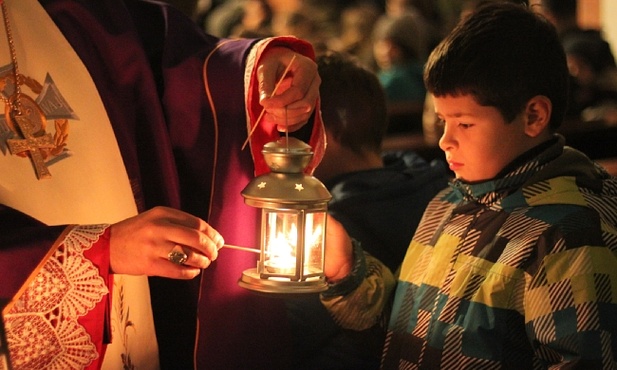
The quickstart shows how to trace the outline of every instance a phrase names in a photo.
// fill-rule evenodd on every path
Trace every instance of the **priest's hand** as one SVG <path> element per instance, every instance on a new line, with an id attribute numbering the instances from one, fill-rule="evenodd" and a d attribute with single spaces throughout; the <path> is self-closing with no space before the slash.
<path id="1" fill-rule="evenodd" d="M 328 215 L 327 224 L 325 260 L 324 272 L 329 283 L 335 283 L 348 276 L 352 269 L 353 265 L 353 247 L 351 239 L 342 225 L 332 217 Z"/>
<path id="2" fill-rule="evenodd" d="M 321 80 L 318 74 L 316 62 L 285 47 L 273 47 L 266 50 L 258 62 L 257 74 L 260 97 L 260 103 L 265 110 L 264 121 L 277 125 L 277 129 L 282 132 L 287 131 L 295 131 L 307 123 L 315 108 L 319 95 L 319 87 Z"/>
<path id="3" fill-rule="evenodd" d="M 217 258 L 219 249 L 224 245 L 223 237 L 213 228 L 203 220 L 184 212 L 175 209 L 164 207 L 156 207 L 150 210 L 133 217 L 112 225 L 110 232 L 110 264 L 112 272 L 120 274 L 158 276 L 181 279 L 192 279 Z"/>

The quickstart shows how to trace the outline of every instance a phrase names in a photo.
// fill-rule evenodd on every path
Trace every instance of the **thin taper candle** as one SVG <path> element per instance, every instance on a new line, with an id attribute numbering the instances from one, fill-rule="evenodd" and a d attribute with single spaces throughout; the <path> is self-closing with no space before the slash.
<path id="1" fill-rule="evenodd" d="M 296 53 L 292 57 L 292 58 L 283 73 L 281 77 L 275 86 L 270 96 L 270 97 L 274 96 L 277 90 L 281 84 L 290 68 L 292 64 L 296 57 Z M 260 114 L 256 120 L 255 124 L 251 130 L 250 131 L 247 138 L 241 148 L 241 150 L 243 150 L 249 141 L 252 135 L 256 128 L 259 124 L 261 119 L 265 112 L 265 108 L 263 108 Z"/>
<path id="2" fill-rule="evenodd" d="M 226 244 L 224 244 L 223 247 L 226 248 L 233 249 L 250 252 L 256 253 L 260 253 L 261 252 L 259 249 L 244 247 Z"/>

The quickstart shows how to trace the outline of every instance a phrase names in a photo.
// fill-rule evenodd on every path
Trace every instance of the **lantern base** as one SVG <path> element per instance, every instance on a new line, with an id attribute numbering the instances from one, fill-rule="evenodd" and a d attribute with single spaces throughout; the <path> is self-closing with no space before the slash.
<path id="1" fill-rule="evenodd" d="M 323 277 L 316 277 L 310 280 L 300 281 L 291 281 L 281 278 L 262 279 L 256 268 L 252 268 L 244 271 L 238 283 L 243 288 L 258 292 L 265 293 L 293 294 L 304 293 L 316 293 L 324 291 L 327 289 L 327 283 Z"/>

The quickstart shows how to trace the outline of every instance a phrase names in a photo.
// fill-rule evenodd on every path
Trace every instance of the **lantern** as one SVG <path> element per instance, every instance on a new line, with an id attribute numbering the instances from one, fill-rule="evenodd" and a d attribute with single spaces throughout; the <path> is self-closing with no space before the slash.
<path id="1" fill-rule="evenodd" d="M 247 205 L 262 209 L 261 218 L 260 257 L 256 267 L 243 272 L 239 285 L 245 288 L 259 292 L 272 293 L 293 293 L 320 292 L 327 288 L 324 272 L 324 257 L 327 205 L 332 196 L 318 179 L 303 172 L 310 161 L 313 154 L 310 146 L 296 138 L 282 137 L 278 140 L 266 144 L 262 151 L 265 160 L 272 172 L 256 177 L 241 191 Z"/>

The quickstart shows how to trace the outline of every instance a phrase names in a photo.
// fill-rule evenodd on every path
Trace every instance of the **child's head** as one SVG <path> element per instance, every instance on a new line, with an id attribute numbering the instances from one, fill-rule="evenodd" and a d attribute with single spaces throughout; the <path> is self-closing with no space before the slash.
<path id="1" fill-rule="evenodd" d="M 329 52 L 317 58 L 318 69 L 322 82 L 320 86 L 321 110 L 324 123 L 329 136 L 344 146 L 357 153 L 370 152 L 380 153 L 383 138 L 387 128 L 387 115 L 385 94 L 375 74 L 362 65 L 352 55 L 341 53 Z"/>
<path id="2" fill-rule="evenodd" d="M 384 18 L 375 25 L 372 36 L 373 38 L 373 56 L 378 67 L 382 70 L 388 70 L 394 66 L 407 63 L 410 61 L 416 61 L 423 60 L 426 56 L 426 47 L 420 31 L 416 16 L 409 14 L 393 18 Z"/>
<path id="3" fill-rule="evenodd" d="M 385 94 L 375 74 L 361 65 L 351 54 L 330 52 L 320 55 L 317 59 L 318 71 L 322 81 L 320 86 L 321 106 L 321 112 L 326 132 L 328 145 L 324 156 L 320 164 L 315 170 L 314 175 L 324 182 L 342 174 L 362 169 L 375 168 L 381 166 L 381 153 L 382 141 L 387 128 L 387 116 Z"/>
<path id="4" fill-rule="evenodd" d="M 506 122 L 510 122 L 523 111 L 527 103 L 532 97 L 540 95 L 547 97 L 552 105 L 550 128 L 555 130 L 561 123 L 566 109 L 568 93 L 568 72 L 565 54 L 553 25 L 524 5 L 495 1 L 482 6 L 457 26 L 433 51 L 426 65 L 424 77 L 428 92 L 436 96 L 457 95 L 472 95 L 481 106 L 494 106 L 502 115 Z"/>

